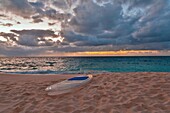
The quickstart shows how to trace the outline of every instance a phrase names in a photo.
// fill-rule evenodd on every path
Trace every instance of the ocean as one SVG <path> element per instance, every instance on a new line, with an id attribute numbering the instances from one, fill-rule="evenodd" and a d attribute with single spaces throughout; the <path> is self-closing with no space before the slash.
<path id="1" fill-rule="evenodd" d="M 22 58 L 24 57 L 4 58 L 0 58 L 0 72 L 22 74 L 62 74 L 83 73 L 91 73 L 112 72 L 170 72 L 170 57 L 168 56 L 141 56 L 133 57 L 127 56 L 129 57 L 59 57 L 32 57 L 28 57 Z"/>

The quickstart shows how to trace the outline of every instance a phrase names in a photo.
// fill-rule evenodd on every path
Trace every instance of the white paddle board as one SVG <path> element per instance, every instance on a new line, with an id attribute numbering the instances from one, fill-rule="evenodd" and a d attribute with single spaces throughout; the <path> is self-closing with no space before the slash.
<path id="1" fill-rule="evenodd" d="M 91 75 L 85 75 L 83 76 L 77 76 L 63 81 L 50 86 L 45 89 L 46 92 L 47 90 L 48 95 L 57 95 L 66 93 L 70 92 L 79 87 L 89 82 L 89 80 L 90 82 L 93 76 Z"/>

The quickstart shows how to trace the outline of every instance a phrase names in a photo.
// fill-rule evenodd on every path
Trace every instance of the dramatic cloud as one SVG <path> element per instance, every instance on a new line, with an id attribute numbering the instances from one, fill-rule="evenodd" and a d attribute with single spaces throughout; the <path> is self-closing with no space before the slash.
<path id="1" fill-rule="evenodd" d="M 25 47 L 29 47 L 33 50 L 39 48 L 45 48 L 50 51 L 57 52 L 72 52 L 95 51 L 107 51 L 130 50 L 158 50 L 163 51 L 170 50 L 170 34 L 169 30 L 170 20 L 170 0 L 0 0 L 0 28 L 1 31 L 0 36 L 3 38 L 0 44 L 5 44 L 9 47 L 10 43 L 20 48 Z M 32 28 L 28 27 L 27 30 L 24 25 L 31 24 Z M 15 17 L 19 18 L 20 16 L 24 20 L 16 20 Z M 38 26 L 44 25 L 41 30 L 37 25 Z M 4 32 L 7 28 L 8 32 Z"/>
<path id="2" fill-rule="evenodd" d="M 32 14 L 34 13 L 34 8 L 29 4 L 27 0 L 1 0 L 0 3 L 0 9 L 5 11 L 6 12 L 10 12 L 20 16 L 22 16 L 26 18 L 27 18 Z"/>
<path id="3" fill-rule="evenodd" d="M 19 35 L 18 40 L 15 42 L 19 45 L 28 46 L 51 46 L 56 44 L 62 41 L 62 37 L 59 37 L 59 34 L 55 34 L 55 32 L 50 30 L 25 30 L 19 31 L 13 30 L 11 31 Z"/>
<path id="4" fill-rule="evenodd" d="M 75 40 L 75 45 L 81 46 L 84 45 L 90 46 L 92 45 L 96 46 L 97 45 L 106 45 L 110 44 L 114 46 L 120 46 L 120 50 L 122 44 L 128 46 L 125 48 L 139 49 L 153 49 L 150 45 L 153 45 L 147 43 L 153 43 L 157 42 L 157 46 L 155 45 L 154 49 L 164 49 L 169 49 L 169 43 L 170 39 L 169 37 L 170 35 L 168 31 L 170 22 L 167 18 L 169 18 L 169 1 L 164 1 L 160 0 L 154 1 L 151 0 L 146 2 L 141 0 L 135 1 L 134 2 L 130 1 L 112 1 L 113 4 L 110 5 L 111 1 L 106 2 L 106 4 L 100 0 L 100 4 L 96 4 L 91 1 L 86 2 L 82 4 L 75 9 L 76 15 L 69 24 L 70 26 L 70 30 L 78 37 L 76 41 L 71 34 L 70 39 Z M 136 48 L 136 44 L 142 45 L 138 48 Z M 164 48 L 158 45 L 164 45 L 168 45 Z M 82 37 L 87 37 L 85 38 Z"/>

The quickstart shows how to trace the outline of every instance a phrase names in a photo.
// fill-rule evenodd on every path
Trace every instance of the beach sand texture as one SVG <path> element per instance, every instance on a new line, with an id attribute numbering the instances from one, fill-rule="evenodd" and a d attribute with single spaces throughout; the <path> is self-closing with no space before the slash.
<path id="1" fill-rule="evenodd" d="M 111 73 L 95 74 L 93 80 L 85 86 L 75 91 L 70 93 L 57 96 L 48 96 L 44 89 L 48 86 L 61 81 L 70 78 L 76 75 L 51 75 L 47 76 L 37 75 L 8 75 L 0 74 L 0 113 L 170 113 L 170 73 L 155 73 L 143 72 L 141 73 Z"/>

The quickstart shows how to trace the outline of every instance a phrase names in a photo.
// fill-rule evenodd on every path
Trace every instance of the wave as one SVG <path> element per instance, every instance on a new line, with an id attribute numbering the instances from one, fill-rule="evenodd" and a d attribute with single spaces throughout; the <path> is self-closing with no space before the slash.
<path id="1" fill-rule="evenodd" d="M 103 73 L 108 72 L 110 71 L 99 70 L 101 71 L 97 70 L 99 71 L 94 70 L 80 71 L 60 71 L 46 70 L 42 70 L 38 71 L 12 71 L 8 72 L 6 71 L 2 71 L 3 73 L 14 74 L 95 74 L 93 73 L 97 74 L 98 73 Z"/>

